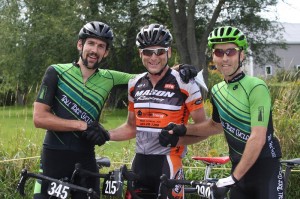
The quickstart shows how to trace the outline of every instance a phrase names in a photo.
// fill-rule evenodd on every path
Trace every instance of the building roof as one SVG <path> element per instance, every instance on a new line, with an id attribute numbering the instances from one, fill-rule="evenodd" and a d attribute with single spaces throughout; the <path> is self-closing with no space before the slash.
<path id="1" fill-rule="evenodd" d="M 282 27 L 283 25 L 284 31 L 282 32 L 283 36 L 283 39 L 285 43 L 290 44 L 300 44 L 300 23 L 281 23 Z"/>

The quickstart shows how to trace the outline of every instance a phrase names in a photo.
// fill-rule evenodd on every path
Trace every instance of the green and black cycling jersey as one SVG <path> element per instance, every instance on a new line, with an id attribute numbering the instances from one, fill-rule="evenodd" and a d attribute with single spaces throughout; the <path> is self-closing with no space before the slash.
<path id="1" fill-rule="evenodd" d="M 272 120 L 271 105 L 271 98 L 267 87 L 264 81 L 257 78 L 246 75 L 242 72 L 232 80 L 228 82 L 223 81 L 219 83 L 212 88 L 212 94 L 213 114 L 212 118 L 214 121 L 222 124 L 226 138 L 228 143 L 230 156 L 233 163 L 238 163 L 243 153 L 247 141 L 251 133 L 251 127 L 258 126 L 262 126 L 267 128 L 267 133 L 266 142 L 260 154 L 259 158 L 277 158 L 281 157 L 281 151 L 278 139 L 274 136 L 274 132 Z"/>
<path id="2" fill-rule="evenodd" d="M 83 82 L 82 74 L 79 66 L 74 63 L 70 63 L 66 64 L 59 64 L 48 67 L 43 79 L 39 93 L 36 101 L 50 106 L 53 113 L 60 118 L 86 121 L 88 124 L 95 120 L 99 120 L 100 115 L 105 102 L 106 101 L 111 90 L 115 85 L 126 84 L 134 75 L 129 74 L 112 70 L 98 69 L 93 75 L 89 77 L 87 81 Z M 58 149 L 80 151 L 93 151 L 94 147 L 84 139 L 81 139 L 81 132 L 56 132 L 48 130 L 47 131 L 44 142 L 44 147 L 51 149 Z"/>

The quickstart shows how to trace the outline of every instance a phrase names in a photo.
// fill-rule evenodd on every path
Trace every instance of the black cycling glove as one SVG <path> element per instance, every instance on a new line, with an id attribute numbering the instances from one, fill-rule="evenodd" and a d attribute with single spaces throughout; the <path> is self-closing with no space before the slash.
<path id="1" fill-rule="evenodd" d="M 169 134 L 168 130 L 164 130 L 164 128 L 159 135 L 159 142 L 161 146 L 166 147 L 175 147 L 177 144 L 179 140 L 179 136 L 173 135 L 174 134 Z"/>
<path id="2" fill-rule="evenodd" d="M 181 124 L 182 125 L 177 125 L 174 123 L 169 123 L 168 126 L 163 129 L 159 135 L 159 142 L 162 146 L 167 147 L 174 147 L 177 145 L 180 136 L 184 136 L 186 133 L 186 129 L 185 125 Z M 170 132 L 168 131 L 173 130 L 173 134 L 168 133 Z"/>
<path id="3" fill-rule="evenodd" d="M 179 67 L 179 73 L 181 78 L 184 83 L 188 83 L 190 79 L 191 79 L 197 76 L 198 73 L 196 67 L 192 65 L 185 64 L 181 64 Z"/>
<path id="4" fill-rule="evenodd" d="M 89 123 L 87 128 L 82 134 L 83 137 L 91 143 L 95 145 L 99 145 L 100 146 L 104 144 L 105 142 L 110 140 L 110 137 L 108 131 L 100 124 L 96 121 Z"/>
<path id="5" fill-rule="evenodd" d="M 182 136 L 186 135 L 186 132 L 187 130 L 184 124 L 178 125 L 172 122 L 168 124 L 169 125 L 162 129 L 169 130 L 167 131 L 173 130 L 173 134 L 178 136 Z"/>

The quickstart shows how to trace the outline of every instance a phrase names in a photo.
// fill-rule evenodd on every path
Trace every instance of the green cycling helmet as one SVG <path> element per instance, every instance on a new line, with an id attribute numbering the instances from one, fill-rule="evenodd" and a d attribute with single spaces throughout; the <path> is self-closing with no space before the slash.
<path id="1" fill-rule="evenodd" d="M 242 31 L 237 28 L 230 26 L 222 26 L 224 27 L 219 27 L 214 29 L 209 35 L 208 40 L 208 45 L 209 49 L 212 49 L 216 43 L 217 44 L 233 43 L 235 44 L 241 49 L 245 51 L 246 51 L 248 47 L 248 43 L 246 37 Z"/>

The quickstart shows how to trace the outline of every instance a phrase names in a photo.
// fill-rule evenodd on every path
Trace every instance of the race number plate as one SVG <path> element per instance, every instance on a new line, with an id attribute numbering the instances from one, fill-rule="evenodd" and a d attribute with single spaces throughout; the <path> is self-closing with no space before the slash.
<path id="1" fill-rule="evenodd" d="M 67 186 L 63 184 L 54 182 L 51 182 L 48 187 L 48 189 L 47 193 L 52 196 L 54 196 L 58 198 L 65 199 L 69 196 L 70 192 L 70 187 Z"/>
<path id="2" fill-rule="evenodd" d="M 123 180 L 121 174 L 121 172 L 117 170 L 116 170 L 112 172 L 111 171 L 109 177 L 104 179 L 103 186 L 103 188 L 102 193 L 105 195 L 117 196 L 122 197 L 123 193 Z"/>
<path id="3" fill-rule="evenodd" d="M 201 185 L 196 185 L 197 192 L 199 196 L 211 199 L 212 198 L 213 198 L 212 194 L 211 193 L 211 184 L 209 183 Z"/>

